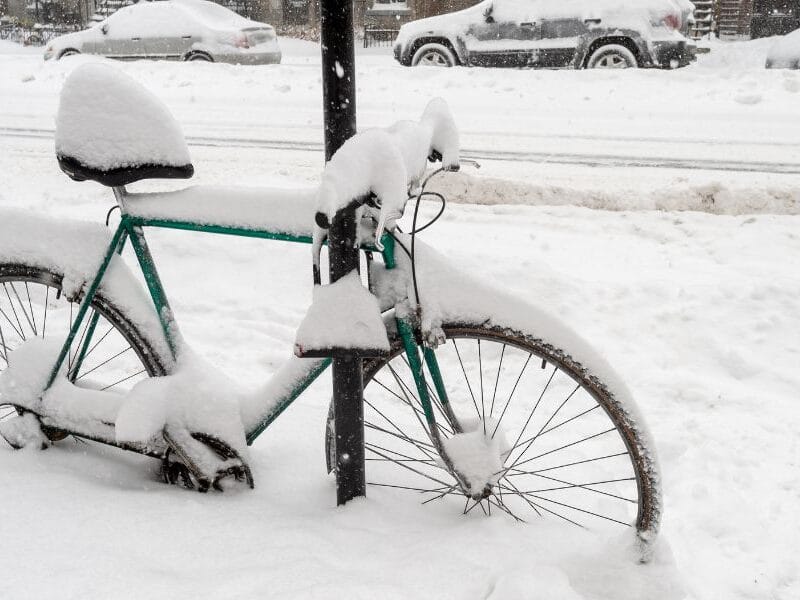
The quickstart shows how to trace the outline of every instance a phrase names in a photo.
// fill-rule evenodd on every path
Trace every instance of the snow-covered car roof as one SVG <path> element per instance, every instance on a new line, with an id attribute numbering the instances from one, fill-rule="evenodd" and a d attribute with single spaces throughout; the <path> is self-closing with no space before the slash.
<path id="1" fill-rule="evenodd" d="M 214 29 L 218 29 L 226 27 L 237 29 L 243 29 L 257 27 L 271 27 L 265 23 L 248 19 L 216 3 L 205 0 L 169 0 L 191 14 L 208 27 Z"/>

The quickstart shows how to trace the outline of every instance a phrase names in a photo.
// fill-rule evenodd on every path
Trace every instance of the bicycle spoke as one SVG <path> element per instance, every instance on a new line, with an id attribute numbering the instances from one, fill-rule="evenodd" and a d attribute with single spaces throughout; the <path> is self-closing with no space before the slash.
<path id="1" fill-rule="evenodd" d="M 377 413 L 395 429 L 399 432 L 401 436 L 406 437 L 401 428 L 375 406 L 364 398 L 364 403 Z M 416 410 L 413 410 L 415 416 L 423 431 L 429 436 L 428 431 Z M 408 437 L 409 441 L 413 439 L 423 445 L 423 441 Z M 433 445 L 425 443 L 424 445 L 430 445 L 433 449 Z M 420 447 L 420 450 L 424 451 L 424 449 Z M 404 401 L 405 404 L 410 404 Z"/>
<path id="2" fill-rule="evenodd" d="M 616 431 L 615 427 L 602 432 L 588 436 L 578 440 L 541 454 L 536 456 L 514 464 L 513 466 L 517 466 L 528 463 L 539 458 L 543 457 L 584 442 L 593 439 L 611 432 Z"/>
<path id="3" fill-rule="evenodd" d="M 10 350 L 6 344 L 5 339 L 2 328 L 2 325 L 0 325 L 0 349 L 2 349 L 2 358 L 8 366 L 8 351 Z"/>
<path id="4" fill-rule="evenodd" d="M 486 426 L 485 405 L 484 396 L 483 381 L 482 364 L 481 341 L 480 339 L 477 340 L 478 356 L 478 366 L 480 386 L 481 406 L 481 417 L 483 429 L 483 434 L 486 435 Z"/>
<path id="5" fill-rule="evenodd" d="M 422 472 L 404 463 L 395 463 L 404 468 L 415 473 L 433 481 L 440 484 L 445 487 L 449 486 L 450 484 L 444 482 L 428 474 Z M 373 449 L 372 451 L 376 454 L 385 458 L 390 458 Z"/>
<path id="6" fill-rule="evenodd" d="M 493 504 L 505 512 L 510 516 L 515 519 L 515 521 L 524 523 L 526 521 L 516 515 L 506 506 L 504 504 L 501 500 L 497 499 L 497 495 L 495 495 L 496 500 L 493 502 L 491 498 L 487 498 L 487 501 L 490 505 Z"/>
<path id="7" fill-rule="evenodd" d="M 458 484 L 454 484 L 433 498 L 430 498 L 422 502 L 422 504 L 426 504 L 433 501 L 438 500 L 442 498 L 446 495 L 453 494 L 459 494 L 455 491 Z"/>
<path id="8" fill-rule="evenodd" d="M 585 526 L 563 515 L 545 507 L 535 503 L 531 503 L 531 505 L 546 512 L 562 519 L 582 529 L 586 529 Z M 525 496 L 507 488 L 506 489 L 507 494 L 517 495 L 524 500 L 529 501 Z"/>
<path id="9" fill-rule="evenodd" d="M 46 325 L 47 321 L 47 316 L 49 297 L 49 286 L 45 286 L 45 290 L 46 292 L 45 296 L 44 309 L 42 329 L 42 340 L 45 336 Z"/>
<path id="10" fill-rule="evenodd" d="M 584 490 L 604 495 L 635 504 L 636 501 L 618 495 L 588 487 L 588 486 L 628 481 L 635 481 L 635 478 L 631 477 L 583 483 L 579 484 L 541 475 L 539 473 L 538 477 L 565 484 L 562 486 L 521 491 L 522 493 L 531 494 L 577 488 L 586 489 Z"/>
<path id="11" fill-rule="evenodd" d="M 370 423 L 365 422 L 364 424 L 365 428 L 371 429 L 397 438 L 410 444 L 425 454 L 427 458 L 433 458 L 434 454 L 428 451 L 422 446 L 422 442 L 408 437 L 382 428 Z M 432 444 L 430 447 L 432 451 L 434 450 Z"/>
<path id="12" fill-rule="evenodd" d="M 492 433 L 492 437 L 493 439 L 505 415 L 513 397 L 532 356 L 533 355 L 529 353 L 528 357 L 523 365 L 523 366 L 512 389 L 512 390 L 495 427 Z"/>
<path id="13" fill-rule="evenodd" d="M 34 331 L 34 335 L 38 337 L 38 333 L 35 318 L 35 312 L 33 308 L 31 299 L 29 286 L 27 280 L 25 283 L 26 292 L 31 316 L 33 322 L 32 323 Z"/>
<path id="14" fill-rule="evenodd" d="M 367 482 L 368 485 L 401 489 L 423 493 L 436 493 L 438 490 L 425 489 L 399 485 L 394 484 L 390 484 L 375 482 Z M 427 500 L 424 503 L 437 498 L 434 498 Z"/>
<path id="15" fill-rule="evenodd" d="M 495 404 L 496 396 L 498 388 L 499 383 L 499 379 L 502 368 L 503 361 L 506 348 L 506 344 L 503 343 L 501 351 L 495 383 L 492 398 L 492 402 L 490 408 L 490 418 L 491 418 Z"/>
<path id="16" fill-rule="evenodd" d="M 511 482 L 506 479 L 506 483 L 507 483 L 511 490 L 516 493 L 536 512 L 539 517 L 542 517 L 542 515 L 539 511 L 537 505 L 531 501 L 519 491 L 517 487 Z M 500 483 L 498 481 L 498 488 L 501 490 L 505 487 Z M 505 489 L 510 489 L 507 486 Z"/>
<path id="17" fill-rule="evenodd" d="M 428 427 L 422 422 L 422 417 L 425 417 L 427 423 L 427 418 L 421 410 L 416 408 L 411 400 L 412 396 L 415 400 L 419 400 L 410 386 L 407 385 L 392 366 L 388 364 L 388 367 L 398 385 L 406 398 L 401 397 L 382 384 L 378 384 L 380 385 L 392 393 L 411 408 L 414 410 L 420 423 L 425 431 L 428 432 Z M 452 435 L 452 430 L 445 430 L 443 426 L 437 421 L 436 424 L 440 431 Z M 422 405 L 421 400 L 419 402 L 420 408 Z"/>
<path id="18" fill-rule="evenodd" d="M 529 423 L 532 419 L 541 401 L 548 389 L 558 369 L 554 368 L 553 372 L 544 387 L 520 432 L 511 448 L 506 454 L 507 459 L 516 448 Z M 513 462 L 511 466 L 515 466 Z"/>
<path id="19" fill-rule="evenodd" d="M 74 352 L 70 351 L 68 361 L 68 373 L 71 371 L 73 366 L 82 346 L 85 336 L 89 328 L 91 321 L 91 317 L 94 313 L 93 308 L 90 315 L 85 315 L 84 319 L 85 321 L 81 335 L 80 335 L 78 343 L 74 345 Z"/>
<path id="20" fill-rule="evenodd" d="M 403 430 L 398 427 L 397 424 L 375 407 L 370 401 L 365 398 L 364 403 L 377 413 L 392 427 L 397 430 L 397 434 L 387 431 L 386 433 L 393 435 L 399 435 L 399 437 L 418 447 L 421 451 L 426 452 L 423 448 L 419 447 L 415 442 L 424 443 L 403 433 Z M 365 421 L 363 426 L 371 426 L 378 431 L 385 431 L 373 423 Z"/>
<path id="21" fill-rule="evenodd" d="M 390 365 L 389 369 L 405 399 L 395 394 L 399 399 L 411 409 L 419 424 L 419 425 L 428 437 L 430 440 L 430 434 L 428 428 L 422 420 L 422 416 L 416 408 L 406 392 L 406 387 L 401 383 L 400 378 L 395 370 Z M 392 420 L 387 417 L 371 404 L 370 405 L 373 410 L 379 414 L 390 423 L 391 423 L 394 428 L 400 431 L 400 429 Z M 381 384 L 381 387 L 388 389 L 387 387 Z"/>
<path id="22" fill-rule="evenodd" d="M 580 387 L 578 384 L 573 390 L 557 408 L 540 429 L 527 443 L 519 444 L 519 437 L 512 448 L 508 453 L 507 457 L 510 457 L 512 452 L 519 446 L 524 444 L 525 447 L 511 466 L 513 467 L 518 459 L 531 447 L 542 432 L 563 407 L 574 395 Z M 534 408 L 534 412 L 536 410 L 536 406 L 538 406 L 538 401 L 537 404 Z M 526 425 L 523 429 L 523 433 L 526 426 L 527 428 L 527 421 Z M 548 385 L 550 383 L 548 380 Z M 522 434 L 521 431 L 520 438 Z M 544 390 L 542 394 L 544 394 Z M 532 417 L 533 411 L 531 415 Z M 551 378 L 552 381 L 552 375 Z"/>
<path id="23" fill-rule="evenodd" d="M 414 461 L 436 467 L 447 472 L 445 468 L 437 464 L 434 459 L 423 459 L 415 458 L 392 449 L 386 448 L 373 443 L 365 442 L 365 449 L 370 449 L 371 451 L 373 447 L 385 452 L 390 452 L 403 458 L 399 459 L 389 458 L 383 458 L 379 460 L 388 460 L 392 462 Z M 375 461 L 379 459 L 371 459 Z"/>
<path id="24" fill-rule="evenodd" d="M 99 391 L 104 391 L 131 379 L 139 375 L 146 373 L 147 372 L 143 369 L 138 371 L 111 384 L 105 386 Z"/>
<path id="25" fill-rule="evenodd" d="M 519 473 L 508 474 L 504 476 L 507 477 L 536 474 L 540 473 L 585 463 L 593 462 L 621 456 L 627 456 L 628 452 L 621 452 L 604 456 L 588 459 L 576 461 L 552 467 L 541 469 L 534 471 L 521 471 L 517 468 L 511 469 Z"/>
<path id="26" fill-rule="evenodd" d="M 88 371 L 87 371 L 80 375 L 77 379 L 78 380 L 86 376 L 112 361 L 120 356 L 125 353 L 132 349 L 130 346 L 97 365 Z"/>
<path id="27" fill-rule="evenodd" d="M 441 401 L 436 393 L 433 389 L 428 382 L 427 378 L 423 377 L 429 394 L 429 397 L 433 400 L 433 404 L 438 407 L 441 415 L 448 419 L 447 414 Z M 400 355 L 404 363 L 409 370 L 409 372 L 412 372 L 410 365 L 407 359 L 404 355 Z M 448 431 L 448 433 L 452 435 L 454 431 Z M 437 425 L 441 425 L 438 422 L 437 420 Z"/>
<path id="28" fill-rule="evenodd" d="M 472 389 L 459 351 L 458 346 L 455 339 L 452 339 L 453 343 L 461 368 L 463 374 L 475 408 L 476 410 L 476 414 L 480 416 L 480 411 L 478 408 L 474 393 Z"/>
<path id="29" fill-rule="evenodd" d="M 84 357 L 84 361 L 90 356 L 103 340 L 114 330 L 114 326 L 109 326 L 109 328 L 90 348 Z"/>
<path id="30" fill-rule="evenodd" d="M 601 407 L 599 404 L 595 404 L 594 406 L 564 421 L 545 430 L 540 432 L 538 435 L 540 437 L 552 431 L 589 413 Z"/>
<path id="31" fill-rule="evenodd" d="M 20 307 L 20 310 L 25 318 L 25 319 L 33 332 L 35 338 L 38 335 L 35 324 L 32 320 L 32 315 L 28 315 L 28 313 L 25 307 L 13 282 L 11 282 L 10 285 Z"/>
<path id="32" fill-rule="evenodd" d="M 18 326 L 20 327 L 17 331 L 24 341 L 26 338 L 24 334 L 24 327 L 23 327 L 15 309 L 10 295 L 8 291 L 7 284 L 3 283 L 4 290 L 8 299 L 10 308 L 14 316 Z M 9 322 L 13 325 L 8 317 L 4 314 Z"/>
<path id="33" fill-rule="evenodd" d="M 529 494 L 534 498 L 538 499 L 542 501 L 548 502 L 590 515 L 613 522 L 614 522 L 627 527 L 631 527 L 631 524 L 606 516 L 584 509 L 543 497 L 533 494 Z"/>
<path id="34" fill-rule="evenodd" d="M 5 319 L 17 335 L 19 337 L 24 341 L 26 339 L 23 332 L 18 329 L 5 312 L 1 307 L 0 309 L 0 313 Z"/>

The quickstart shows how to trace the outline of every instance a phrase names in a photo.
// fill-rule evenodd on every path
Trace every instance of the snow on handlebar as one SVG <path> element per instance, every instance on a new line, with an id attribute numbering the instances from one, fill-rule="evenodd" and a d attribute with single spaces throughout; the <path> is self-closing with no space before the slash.
<path id="1" fill-rule="evenodd" d="M 409 189 L 417 186 L 425 173 L 429 159 L 440 159 L 444 170 L 456 172 L 459 168 L 459 134 L 448 105 L 443 99 L 437 98 L 429 102 L 419 122 L 400 121 L 387 128 L 367 130 L 347 140 L 326 165 L 317 196 L 317 224 L 321 227 L 330 223 L 337 212 L 352 205 L 355 200 L 373 194 L 378 198 L 380 213 L 376 236 L 377 245 L 385 228 L 401 217 L 408 199 Z"/>

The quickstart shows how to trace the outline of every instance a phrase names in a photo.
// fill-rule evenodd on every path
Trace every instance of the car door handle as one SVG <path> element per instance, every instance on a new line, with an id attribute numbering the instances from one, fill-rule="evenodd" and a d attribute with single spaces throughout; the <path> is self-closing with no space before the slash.
<path id="1" fill-rule="evenodd" d="M 529 28 L 533 28 L 535 25 L 535 23 L 533 22 L 524 22 L 519 24 L 522 27 Z"/>
<path id="2" fill-rule="evenodd" d="M 139 37 L 132 37 L 131 40 L 134 41 L 141 41 L 141 38 Z"/>
<path id="3" fill-rule="evenodd" d="M 186 35 L 181 37 L 183 38 L 181 39 L 190 39 L 193 37 L 190 35 Z"/>
<path id="4" fill-rule="evenodd" d="M 601 23 L 601 19 L 599 18 L 591 18 L 587 19 L 584 19 L 584 23 L 589 24 L 589 23 L 594 24 L 599 24 Z"/>

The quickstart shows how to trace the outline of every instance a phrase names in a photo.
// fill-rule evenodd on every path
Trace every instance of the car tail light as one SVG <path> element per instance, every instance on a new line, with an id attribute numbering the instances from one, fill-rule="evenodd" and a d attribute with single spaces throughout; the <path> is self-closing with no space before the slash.
<path id="1" fill-rule="evenodd" d="M 681 26 L 681 19 L 680 15 L 676 14 L 667 14 L 663 19 L 663 24 L 670 29 L 679 30 Z"/>
<path id="2" fill-rule="evenodd" d="M 250 47 L 248 39 L 244 32 L 241 32 L 236 35 L 234 42 L 234 45 L 239 48 L 243 48 L 246 49 Z"/>

